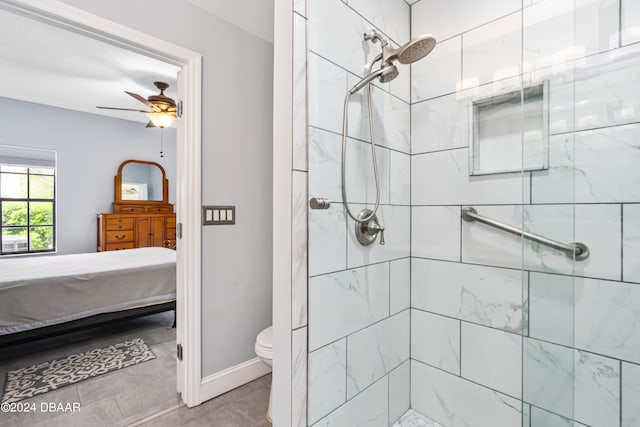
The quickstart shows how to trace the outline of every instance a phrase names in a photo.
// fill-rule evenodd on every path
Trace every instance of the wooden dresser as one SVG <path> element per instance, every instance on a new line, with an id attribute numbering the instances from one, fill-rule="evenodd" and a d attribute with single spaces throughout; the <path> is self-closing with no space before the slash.
<path id="1" fill-rule="evenodd" d="M 115 180 L 113 213 L 106 213 L 98 214 L 97 241 L 97 251 L 107 251 L 129 249 L 145 247 L 160 247 L 175 248 L 176 240 L 176 218 L 173 205 L 168 202 L 168 183 L 164 169 L 158 163 L 138 160 L 127 160 L 120 165 Z M 123 197 L 123 193 L 138 190 L 145 188 L 141 195 L 154 194 L 157 198 L 153 200 L 147 200 L 143 198 L 134 200 Z M 152 176 L 155 172 L 155 181 L 151 179 L 141 187 L 140 182 L 140 176 Z M 127 171 L 125 167 L 134 168 L 133 179 L 127 178 Z M 145 168 L 141 173 L 139 168 Z M 139 182 L 133 185 L 132 181 Z"/>
<path id="2" fill-rule="evenodd" d="M 98 251 L 106 251 L 159 246 L 173 248 L 176 242 L 176 215 L 172 213 L 135 213 L 131 214 L 119 213 L 98 215 Z"/>

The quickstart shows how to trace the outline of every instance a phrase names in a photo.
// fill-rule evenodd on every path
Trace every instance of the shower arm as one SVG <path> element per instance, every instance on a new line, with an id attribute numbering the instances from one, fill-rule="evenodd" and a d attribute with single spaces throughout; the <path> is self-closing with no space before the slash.
<path id="1" fill-rule="evenodd" d="M 346 149 L 348 122 L 348 102 L 350 98 L 355 92 L 350 91 L 346 94 L 344 102 L 343 113 L 342 146 L 341 178 L 342 182 L 342 196 L 346 211 L 351 218 L 357 223 L 366 223 L 373 219 L 379 207 L 380 197 L 380 189 L 374 137 L 373 119 L 370 80 L 366 83 L 367 87 L 368 105 L 370 135 L 372 151 L 372 156 L 376 188 L 376 199 L 375 206 L 371 213 L 361 218 L 356 217 L 350 210 L 347 198 L 346 183 Z M 380 54 L 372 60 L 368 68 L 367 76 L 372 74 L 373 65 L 378 61 L 382 59 L 382 54 Z M 381 231 L 385 230 L 383 226 Z"/>

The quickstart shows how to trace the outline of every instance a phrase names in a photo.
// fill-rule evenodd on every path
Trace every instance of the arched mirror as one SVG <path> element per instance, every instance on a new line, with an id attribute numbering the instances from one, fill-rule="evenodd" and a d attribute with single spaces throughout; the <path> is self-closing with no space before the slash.
<path id="1" fill-rule="evenodd" d="M 163 208 L 162 211 L 166 211 L 169 206 L 172 212 L 172 206 L 168 204 L 168 181 L 163 167 L 159 164 L 154 162 L 138 160 L 127 160 L 120 165 L 118 169 L 118 173 L 115 178 L 114 212 L 127 212 L 148 211 L 150 207 L 159 208 Z"/>

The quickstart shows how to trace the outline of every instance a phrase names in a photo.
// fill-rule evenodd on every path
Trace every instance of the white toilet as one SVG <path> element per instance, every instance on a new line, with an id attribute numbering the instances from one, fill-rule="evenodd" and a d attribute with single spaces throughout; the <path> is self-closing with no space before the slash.
<path id="1" fill-rule="evenodd" d="M 255 344 L 255 352 L 257 356 L 261 359 L 261 361 L 272 368 L 273 349 L 272 326 L 269 326 L 258 334 Z M 269 423 L 272 423 L 271 415 L 272 411 L 272 404 L 271 393 L 269 399 L 268 410 L 266 416 Z"/>

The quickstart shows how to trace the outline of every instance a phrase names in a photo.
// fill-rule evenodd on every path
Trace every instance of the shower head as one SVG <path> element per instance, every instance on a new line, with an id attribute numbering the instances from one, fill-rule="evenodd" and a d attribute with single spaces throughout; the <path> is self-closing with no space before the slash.
<path id="1" fill-rule="evenodd" d="M 423 58 L 431 52 L 436 45 L 436 41 L 434 37 L 430 35 L 421 35 L 414 38 L 397 49 L 393 48 L 386 39 L 381 36 L 376 30 L 372 30 L 364 35 L 364 40 L 374 43 L 379 42 L 382 46 L 382 53 L 375 57 L 369 65 L 369 74 L 361 80 L 349 90 L 349 94 L 354 94 L 376 78 L 382 83 L 386 83 L 396 78 L 400 74 L 397 68 L 392 62 L 396 60 L 403 64 L 408 64 L 413 63 Z M 373 64 L 381 60 L 380 69 L 372 73 Z"/>
<path id="2" fill-rule="evenodd" d="M 372 30 L 368 33 L 364 34 L 364 40 L 374 42 L 372 43 L 380 42 L 382 49 L 382 58 L 383 63 L 389 63 L 396 60 L 403 64 L 408 64 L 413 63 L 423 58 L 432 51 L 436 44 L 436 40 L 432 35 L 424 34 L 416 37 L 398 48 L 393 48 L 388 41 L 384 38 L 376 30 Z"/>
<path id="3" fill-rule="evenodd" d="M 432 51 L 436 44 L 436 40 L 433 36 L 426 34 L 417 37 L 411 40 L 396 50 L 395 55 L 400 63 L 405 64 L 413 63 L 425 57 Z"/>

